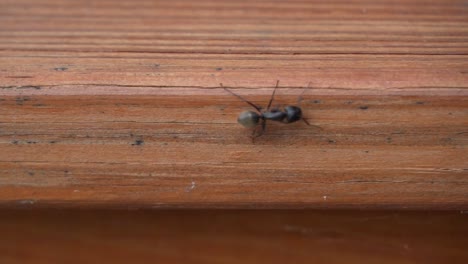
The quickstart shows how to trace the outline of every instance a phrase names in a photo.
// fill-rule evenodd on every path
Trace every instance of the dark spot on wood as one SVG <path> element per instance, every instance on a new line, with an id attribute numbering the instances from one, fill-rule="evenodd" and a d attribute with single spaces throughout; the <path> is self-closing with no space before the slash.
<path id="1" fill-rule="evenodd" d="M 12 141 L 11 142 L 11 143 L 16 145 L 20 143 L 19 142 L 18 140 L 14 140 Z"/>
<path id="2" fill-rule="evenodd" d="M 450 144 L 453 140 L 452 138 L 441 138 L 441 140 L 440 138 L 441 142 Z"/>
<path id="3" fill-rule="evenodd" d="M 5 78 L 22 78 L 20 79 L 25 78 L 33 78 L 33 76 L 8 76 Z"/>
<path id="4" fill-rule="evenodd" d="M 321 102 L 321 100 L 313 100 L 312 102 L 315 104 L 320 104 Z"/>
<path id="5" fill-rule="evenodd" d="M 54 144 L 58 141 L 53 140 L 48 142 L 51 144 Z"/>
<path id="6" fill-rule="evenodd" d="M 449 115 L 453 115 L 450 111 L 448 114 Z"/>
<path id="7" fill-rule="evenodd" d="M 218 67 L 217 66 L 216 71 L 220 71 L 224 69 L 222 67 Z"/>
<path id="8" fill-rule="evenodd" d="M 20 89 L 33 89 L 40 90 L 41 88 L 41 86 L 37 86 L 27 85 L 28 86 L 23 86 L 15 87 L 13 88 Z"/>
<path id="9" fill-rule="evenodd" d="M 334 140 L 328 139 L 328 143 L 333 144 L 337 142 Z"/>
<path id="10" fill-rule="evenodd" d="M 366 153 L 369 153 L 369 151 L 367 150 L 363 151 Z"/>
<path id="11" fill-rule="evenodd" d="M 69 69 L 66 67 L 57 67 L 53 69 L 56 71 L 65 71 Z"/>
<path id="12" fill-rule="evenodd" d="M 392 142 L 392 138 L 391 137 L 387 137 L 386 139 L 387 143 L 391 143 Z"/>
<path id="13" fill-rule="evenodd" d="M 414 103 L 417 103 L 415 104 L 422 105 L 426 103 L 422 101 L 418 101 Z"/>
<path id="14" fill-rule="evenodd" d="M 144 144 L 144 141 L 142 139 L 138 139 L 134 141 L 135 142 L 131 144 L 134 146 L 139 146 Z"/>
<path id="15" fill-rule="evenodd" d="M 37 144 L 37 141 L 26 141 L 27 144 Z"/>
<path id="16" fill-rule="evenodd" d="M 33 176 L 35 175 L 35 173 L 31 171 L 30 172 L 29 170 L 28 175 Z"/>
<path id="17" fill-rule="evenodd" d="M 26 97 L 16 97 L 15 99 L 16 105 L 23 105 L 25 101 L 26 102 L 30 100 L 30 98 Z"/>
<path id="18" fill-rule="evenodd" d="M 33 104 L 32 106 L 37 107 L 41 107 L 46 105 L 44 104 Z"/>
<path id="19" fill-rule="evenodd" d="M 346 104 L 349 104 L 347 105 L 352 104 L 353 104 L 353 101 L 347 101 Z"/>
<path id="20" fill-rule="evenodd" d="M 368 106 L 360 106 L 359 109 L 363 110 L 367 110 L 368 108 Z"/>
<path id="21" fill-rule="evenodd" d="M 155 64 L 153 65 L 155 68 L 159 68 L 160 66 L 160 64 Z"/>

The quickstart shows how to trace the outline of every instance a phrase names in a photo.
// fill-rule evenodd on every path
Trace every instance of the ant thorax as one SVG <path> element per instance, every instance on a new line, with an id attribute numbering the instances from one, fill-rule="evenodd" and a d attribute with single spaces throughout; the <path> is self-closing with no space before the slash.
<path id="1" fill-rule="evenodd" d="M 276 108 L 274 109 L 269 110 L 271 111 L 266 111 L 262 113 L 263 118 L 267 120 L 278 121 L 283 121 L 286 116 L 286 113 Z"/>

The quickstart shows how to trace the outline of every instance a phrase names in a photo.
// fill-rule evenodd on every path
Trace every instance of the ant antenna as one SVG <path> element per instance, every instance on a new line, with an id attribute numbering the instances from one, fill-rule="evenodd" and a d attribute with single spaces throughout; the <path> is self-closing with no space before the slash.
<path id="1" fill-rule="evenodd" d="M 267 107 L 267 111 L 269 110 L 271 105 L 274 98 L 275 93 L 277 88 L 278 88 L 279 84 L 279 80 L 277 80 L 276 85 L 273 91 L 271 98 Z"/>
<path id="2" fill-rule="evenodd" d="M 225 90 L 238 98 L 243 101 L 255 108 L 259 113 L 261 113 L 261 109 L 260 107 L 245 99 L 239 95 L 231 91 L 225 87 L 224 87 L 222 83 L 220 83 L 220 86 Z"/>
<path id="3" fill-rule="evenodd" d="M 299 108 L 303 100 L 303 97 L 302 97 L 307 90 L 310 89 L 311 82 L 309 82 L 307 86 L 302 92 L 299 96 L 297 101 Z M 313 125 L 312 125 L 308 122 L 306 118 L 303 117 L 301 118 L 304 123 L 309 126 L 312 126 L 321 130 L 323 130 L 324 129 L 319 126 Z"/>

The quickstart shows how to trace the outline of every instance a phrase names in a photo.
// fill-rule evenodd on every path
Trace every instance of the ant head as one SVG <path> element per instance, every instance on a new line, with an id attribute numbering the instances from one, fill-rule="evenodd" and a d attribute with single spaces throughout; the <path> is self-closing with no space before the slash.
<path id="1" fill-rule="evenodd" d="M 286 117 L 284 121 L 286 123 L 290 123 L 295 122 L 301 119 L 302 117 L 302 111 L 300 107 L 294 106 L 287 106 L 283 109 L 286 113 Z"/>
<path id="2" fill-rule="evenodd" d="M 252 128 L 258 125 L 260 120 L 260 116 L 258 113 L 251 111 L 245 111 L 241 113 L 238 118 L 238 123 L 248 128 Z"/>

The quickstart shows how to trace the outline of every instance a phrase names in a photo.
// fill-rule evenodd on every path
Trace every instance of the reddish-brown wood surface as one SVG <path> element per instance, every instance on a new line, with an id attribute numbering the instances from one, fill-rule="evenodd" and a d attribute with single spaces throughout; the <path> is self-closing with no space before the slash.
<path id="1" fill-rule="evenodd" d="M 114 1 L 2 0 L 0 11 L 0 205 L 5 206 L 27 206 L 182 207 L 343 207 L 468 209 L 468 203 L 468 7 L 465 1 L 360 1 Z M 252 143 L 248 131 L 236 123 L 237 113 L 250 107 L 219 88 L 219 82 L 262 106 L 267 103 L 276 80 L 281 80 L 276 99 L 278 104 L 294 103 L 309 81 L 312 88 L 305 90 L 302 103 L 306 118 L 322 130 L 299 123 L 288 125 L 269 124 L 266 134 Z"/>
<path id="2" fill-rule="evenodd" d="M 78 211 L 11 211 L 0 211 L 0 260 L 1 264 L 56 263 L 127 263 L 131 262 L 172 263 L 328 263 L 333 264 L 374 263 L 429 264 L 440 263 L 463 264 L 467 262 L 468 227 L 466 214 L 457 212 L 430 212 L 314 211 L 198 211 Z"/>

